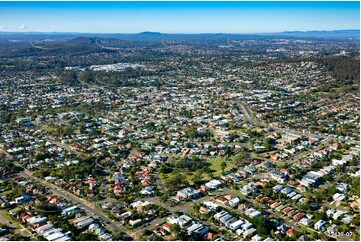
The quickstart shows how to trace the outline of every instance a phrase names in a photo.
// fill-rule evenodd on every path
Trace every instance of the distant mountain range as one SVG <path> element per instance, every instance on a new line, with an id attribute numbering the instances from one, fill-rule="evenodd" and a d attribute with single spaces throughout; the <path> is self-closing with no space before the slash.
<path id="1" fill-rule="evenodd" d="M 94 43 L 96 38 L 116 39 L 124 41 L 146 41 L 150 42 L 154 41 L 158 41 L 162 39 L 169 40 L 198 40 L 202 39 L 213 40 L 222 40 L 230 38 L 235 39 L 264 38 L 307 38 L 330 39 L 330 38 L 341 39 L 349 38 L 356 39 L 360 39 L 360 30 L 354 29 L 348 30 L 318 31 L 289 31 L 274 33 L 246 33 L 242 34 L 236 33 L 210 33 L 188 34 L 173 34 L 148 31 L 134 34 L 114 33 L 88 33 L 66 32 L 0 32 L 0 43 L 4 44 L 8 43 L 25 42 L 29 41 L 30 38 L 34 40 L 41 40 L 48 39 L 56 41 L 69 41 L 68 45 L 76 44 L 74 45 L 83 44 L 90 45 Z"/>

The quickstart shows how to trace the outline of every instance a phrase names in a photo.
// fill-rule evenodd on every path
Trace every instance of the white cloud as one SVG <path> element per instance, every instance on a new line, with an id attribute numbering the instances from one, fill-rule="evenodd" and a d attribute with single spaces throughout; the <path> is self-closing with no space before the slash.
<path id="1" fill-rule="evenodd" d="M 28 28 L 26 25 L 21 25 L 19 28 L 19 30 L 24 30 Z"/>
<path id="2" fill-rule="evenodd" d="M 4 28 L 7 26 L 3 25 L 0 25 L 0 30 L 6 29 Z"/>

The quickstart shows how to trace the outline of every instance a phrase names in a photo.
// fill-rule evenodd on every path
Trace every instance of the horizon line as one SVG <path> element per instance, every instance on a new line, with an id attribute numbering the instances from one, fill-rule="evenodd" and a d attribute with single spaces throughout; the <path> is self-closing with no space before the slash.
<path id="1" fill-rule="evenodd" d="M 360 31 L 360 29 L 334 29 L 332 30 L 289 30 L 273 32 L 238 32 L 240 33 L 235 32 L 231 33 L 232 32 L 208 32 L 200 33 L 202 32 L 192 33 L 172 33 L 153 31 L 145 31 L 132 33 L 118 32 L 78 32 L 56 31 L 28 31 L 24 32 L 18 31 L 0 31 L 0 34 L 6 33 L 13 34 L 32 34 L 30 33 L 37 34 L 52 34 L 56 33 L 61 34 L 130 34 L 128 35 L 135 34 L 143 34 L 147 33 L 152 34 L 162 34 L 166 35 L 181 34 L 187 35 L 196 34 L 246 34 L 271 34 L 284 33 L 301 32 L 299 33 L 306 32 L 325 32 L 346 31 Z"/>

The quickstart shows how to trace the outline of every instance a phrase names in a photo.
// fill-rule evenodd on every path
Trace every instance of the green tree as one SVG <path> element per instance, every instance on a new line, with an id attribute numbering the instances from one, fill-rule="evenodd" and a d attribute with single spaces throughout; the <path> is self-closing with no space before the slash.
<path id="1" fill-rule="evenodd" d="M 182 187 L 189 186 L 189 184 L 185 176 L 179 173 L 172 172 L 169 176 L 171 176 L 170 177 L 166 179 L 164 185 L 169 188 L 172 189 L 177 189 Z"/>
<path id="2" fill-rule="evenodd" d="M 176 240 L 179 240 L 186 241 L 188 237 L 186 231 L 177 224 L 173 224 L 172 226 L 171 224 L 170 230 L 175 237 Z"/>
<path id="3" fill-rule="evenodd" d="M 227 163 L 224 161 L 222 161 L 221 164 L 222 175 L 224 173 L 226 166 L 227 168 Z"/>
<path id="4" fill-rule="evenodd" d="M 196 184 L 202 181 L 203 179 L 203 171 L 200 169 L 196 171 L 193 173 L 192 181 Z"/>

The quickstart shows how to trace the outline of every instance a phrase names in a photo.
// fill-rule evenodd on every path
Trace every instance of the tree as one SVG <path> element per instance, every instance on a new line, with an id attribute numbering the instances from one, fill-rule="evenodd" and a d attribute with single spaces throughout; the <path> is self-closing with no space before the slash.
<path id="1" fill-rule="evenodd" d="M 186 241 L 188 236 L 187 235 L 186 231 L 177 224 L 173 224 L 172 226 L 171 224 L 170 230 L 173 235 L 174 235 L 176 240 L 181 240 Z"/>
<path id="2" fill-rule="evenodd" d="M 154 233 L 151 232 L 153 231 L 151 231 L 147 229 L 143 232 L 144 237 L 145 236 L 148 236 Z"/>
<path id="3" fill-rule="evenodd" d="M 318 239 L 318 234 L 316 232 L 312 231 L 310 235 L 310 239 L 313 240 L 313 241 Z"/>
<path id="4" fill-rule="evenodd" d="M 160 173 L 166 174 L 171 172 L 172 170 L 164 165 L 165 164 L 161 164 L 161 165 L 158 170 Z"/>
<path id="5" fill-rule="evenodd" d="M 189 138 L 196 138 L 198 135 L 197 129 L 194 125 L 190 127 L 186 132 L 186 136 Z"/>
<path id="6" fill-rule="evenodd" d="M 4 153 L 0 153 L 0 160 L 3 160 L 6 156 L 6 154 Z"/>
<path id="7" fill-rule="evenodd" d="M 97 236 L 94 234 L 87 232 L 83 233 L 85 232 L 81 233 L 82 234 L 78 235 L 76 240 L 83 241 L 93 241 L 97 240 Z"/>
<path id="8" fill-rule="evenodd" d="M 226 166 L 227 168 L 227 163 L 224 161 L 222 161 L 221 166 L 222 173 L 224 173 Z"/>
<path id="9" fill-rule="evenodd" d="M 15 241 L 23 241 L 24 239 L 24 237 L 17 233 L 16 233 L 12 235 L 12 240 Z"/>
<path id="10" fill-rule="evenodd" d="M 124 235 L 120 232 L 118 232 L 113 235 L 113 236 L 115 240 L 120 241 L 124 239 Z"/>
<path id="11" fill-rule="evenodd" d="M 247 159 L 249 156 L 249 154 L 246 149 L 243 148 L 239 153 L 235 156 L 234 161 L 236 165 L 236 166 L 240 166 L 244 164 L 246 158 Z"/>
<path id="12" fill-rule="evenodd" d="M 169 178 L 165 180 L 165 184 L 164 185 L 169 188 L 173 189 L 177 189 L 185 186 L 189 186 L 189 184 L 185 176 L 179 173 L 172 172 L 174 173 L 171 173 Z"/>
<path id="13" fill-rule="evenodd" d="M 359 196 L 360 196 L 360 177 L 358 176 L 353 178 L 352 179 L 351 184 L 352 184 L 351 188 L 351 192 L 356 195 Z"/>
<path id="14" fill-rule="evenodd" d="M 194 203 L 192 207 L 194 211 L 199 211 L 200 207 L 199 203 Z"/>
<path id="15" fill-rule="evenodd" d="M 9 226 L 7 224 L 1 223 L 0 224 L 0 228 L 3 229 L 9 229 Z"/>
<path id="16" fill-rule="evenodd" d="M 359 241 L 360 239 L 360 232 L 358 231 L 354 231 L 356 232 L 353 232 L 352 236 L 352 240 L 355 241 Z"/>
<path id="17" fill-rule="evenodd" d="M 264 188 L 262 191 L 264 195 L 269 196 L 267 197 L 272 197 L 273 195 L 273 190 L 270 188 Z"/>
<path id="18" fill-rule="evenodd" d="M 316 213 L 315 214 L 314 221 L 322 220 L 326 220 L 327 218 L 327 217 L 326 213 L 321 212 L 323 213 L 318 212 Z"/>
<path id="19" fill-rule="evenodd" d="M 270 223 L 268 221 L 264 216 L 261 216 L 254 218 L 249 221 L 254 224 L 257 230 L 257 232 L 261 235 L 268 235 L 270 233 L 271 229 Z"/>
<path id="20" fill-rule="evenodd" d="M 192 179 L 195 184 L 196 184 L 202 181 L 203 177 L 203 171 L 200 169 L 198 170 L 193 173 L 193 177 Z"/>

